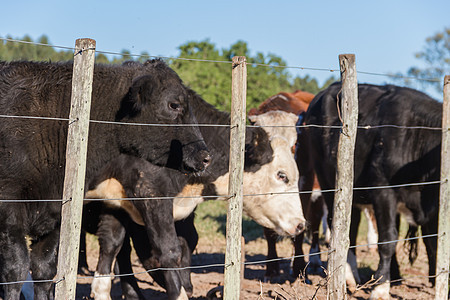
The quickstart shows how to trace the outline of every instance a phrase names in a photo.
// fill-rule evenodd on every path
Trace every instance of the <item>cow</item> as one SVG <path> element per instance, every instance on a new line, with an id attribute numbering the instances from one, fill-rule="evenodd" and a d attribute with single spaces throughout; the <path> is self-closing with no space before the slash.
<path id="1" fill-rule="evenodd" d="M 98 276 L 111 273 L 112 258 L 114 260 L 122 246 L 123 240 L 130 237 L 135 241 L 137 253 L 143 265 L 147 270 L 154 269 L 168 265 L 158 259 L 160 249 L 168 249 L 177 242 L 165 237 L 172 236 L 168 230 L 174 228 L 173 207 L 173 198 L 187 182 L 188 175 L 179 176 L 180 171 L 164 167 L 156 166 L 145 160 L 128 155 L 122 154 L 102 168 L 89 184 L 89 190 L 86 194 L 86 199 L 116 199 L 102 202 L 85 200 L 83 216 L 83 227 L 88 233 L 97 234 L 100 246 L 99 260 L 96 275 L 92 284 L 91 297 L 98 299 L 110 299 L 111 278 Z M 185 299 L 192 294 L 192 286 L 189 271 L 181 270 L 159 272 L 157 276 L 153 276 L 158 283 L 170 293 L 178 288 L 170 286 L 171 282 L 163 279 L 173 272 L 177 272 L 182 284 L 179 299 Z M 182 257 L 173 259 L 180 259 L 179 267 L 189 267 L 191 254 L 185 239 L 179 236 L 179 243 L 182 250 Z M 123 264 L 118 266 L 122 273 L 132 273 L 131 266 L 124 266 Z M 144 224 L 153 223 L 150 234 Z M 141 198 L 138 200 L 130 200 L 126 198 Z M 114 220 L 121 220 L 117 225 Z M 150 214 L 140 214 L 144 211 Z M 152 220 L 159 220 L 158 224 Z M 103 292 L 107 290 L 107 295 Z"/>
<path id="2" fill-rule="evenodd" d="M 305 231 L 301 233 L 293 238 L 294 250 L 294 257 L 292 263 L 292 271 L 291 275 L 296 278 L 303 274 L 306 283 L 312 283 L 308 278 L 308 274 L 314 273 L 325 276 L 322 262 L 319 254 L 319 229 L 321 221 L 323 226 L 323 231 L 325 235 L 325 243 L 329 244 L 330 232 L 327 221 L 328 210 L 323 199 L 318 181 L 312 166 L 310 154 L 310 146 L 307 138 L 302 138 L 302 128 L 304 115 L 310 102 L 315 98 L 313 94 L 298 90 L 293 93 L 288 93 L 282 92 L 271 97 L 264 101 L 258 108 L 252 108 L 248 114 L 257 115 L 267 111 L 273 111 L 280 110 L 295 113 L 299 115 L 299 119 L 297 123 L 297 131 L 298 135 L 295 150 L 295 160 L 300 173 L 299 188 L 301 192 L 300 196 L 304 213 L 308 223 L 308 231 L 311 236 L 311 244 L 308 265 L 304 260 L 303 243 Z M 269 281 L 276 280 L 279 275 L 280 269 L 276 247 L 276 243 L 278 239 L 278 235 L 268 228 L 264 228 L 264 234 L 267 241 L 268 249 L 266 269 L 264 277 L 264 281 Z M 360 282 L 356 267 L 356 261 L 350 259 L 348 267 L 354 275 L 347 278 L 347 284 L 354 286 Z M 376 243 L 377 239 L 373 222 L 368 222 L 369 229 L 368 238 L 370 243 Z M 367 217 L 374 217 L 366 207 L 363 211 Z M 359 226 L 359 219 L 354 222 L 355 226 Z M 313 193 L 306 193 L 311 190 Z"/>
<path id="3" fill-rule="evenodd" d="M 441 128 L 442 105 L 425 94 L 409 88 L 390 85 L 381 86 L 366 84 L 359 84 L 358 88 L 359 108 L 358 131 L 355 148 L 354 187 L 386 186 L 440 180 L 440 164 L 441 130 L 432 130 L 428 128 Z M 406 186 L 394 188 L 354 190 L 353 202 L 355 207 L 359 205 L 373 205 L 378 228 L 379 242 L 393 241 L 398 240 L 397 213 L 406 214 L 406 220 L 413 226 L 421 226 L 423 235 L 437 233 L 439 185 Z M 335 189 L 335 169 L 339 130 L 328 127 L 308 127 L 312 150 L 314 168 L 322 189 Z M 307 125 L 341 126 L 336 101 L 340 98 L 341 83 L 334 83 L 316 96 L 309 107 L 304 120 Z M 395 258 L 395 243 L 378 244 L 380 260 L 374 278 L 379 279 L 381 284 L 375 287 L 371 294 L 372 299 L 388 299 L 391 276 L 390 267 Z M 429 262 L 429 275 L 434 276 L 436 267 L 436 256 L 437 238 L 431 237 L 424 240 Z M 334 193 L 323 193 L 330 214 L 331 221 Z M 417 129 L 403 128 L 417 125 L 423 129 Z M 351 226 L 351 236 L 355 236 L 355 227 Z M 433 276 L 429 280 L 434 283 Z"/>
<path id="4" fill-rule="evenodd" d="M 244 194 L 254 194 L 244 197 L 244 212 L 261 225 L 272 229 L 281 235 L 296 235 L 305 228 L 305 221 L 303 216 L 298 194 L 298 174 L 291 149 L 296 139 L 295 123 L 298 118 L 293 114 L 282 112 L 272 112 L 257 116 L 251 116 L 254 127 L 248 127 L 246 131 L 246 147 L 244 171 Z M 222 127 L 203 127 L 199 128 L 211 153 L 211 164 L 201 176 L 189 177 L 187 183 L 175 198 L 173 212 L 178 234 L 186 239 L 192 253 L 199 239 L 193 223 L 194 217 L 193 212 L 197 204 L 204 200 L 202 196 L 213 195 L 220 199 L 227 199 L 228 171 L 229 129 Z M 196 119 L 202 124 L 229 124 L 229 115 L 216 109 L 202 99 L 197 94 L 193 93 Z M 100 184 L 92 187 L 87 196 L 95 193 L 97 198 L 116 198 L 121 195 L 108 194 L 105 190 L 99 189 Z M 128 287 L 121 289 L 127 293 L 126 298 L 139 298 L 140 293 L 134 283 L 129 278 Z M 117 261 L 119 265 L 129 266 L 129 253 L 117 256 Z M 100 232 L 110 234 L 101 238 L 106 243 L 111 240 L 112 230 L 105 228 Z M 118 242 L 114 251 L 99 251 L 103 255 L 108 255 L 112 256 L 121 250 Z M 109 275 L 112 265 L 102 271 Z M 98 289 L 99 293 L 93 293 L 100 295 L 100 290 L 97 284 L 93 283 L 93 289 Z M 283 125 L 288 127 L 261 127 L 259 126 Z M 106 261 L 113 262 L 113 257 L 99 259 Z M 108 244 L 102 246 L 111 250 L 114 245 Z M 139 224 L 139 217 L 133 219 Z M 125 239 L 123 243 L 129 243 L 129 239 Z M 260 195 L 266 192 L 273 195 Z M 187 178 L 181 173 L 179 177 Z M 129 210 L 131 216 L 133 211 Z M 118 224 L 122 223 L 117 219 Z M 152 271 L 151 275 L 156 276 Z"/>
<path id="5" fill-rule="evenodd" d="M 51 120 L 40 120 L 32 118 L 0 118 L 0 212 L 4 217 L 0 219 L 0 282 L 22 282 L 30 269 L 34 280 L 46 280 L 55 278 L 61 214 L 61 202 L 47 201 L 18 202 L 13 200 L 45 200 L 62 199 L 67 134 L 70 105 L 72 73 L 73 66 L 72 62 L 60 63 L 19 61 L 2 64 L 0 72 L 0 114 L 8 116 L 43 117 L 58 118 Z M 196 173 L 204 171 L 210 161 L 210 155 L 196 124 L 187 90 L 178 75 L 161 60 L 151 60 L 143 64 L 129 63 L 122 65 L 95 65 L 92 92 L 91 119 L 99 122 L 90 124 L 86 170 L 86 184 L 107 163 L 121 154 L 125 154 L 140 158 L 159 166 L 164 166 L 188 173 Z M 156 259 L 173 267 L 178 265 L 182 250 L 177 242 L 167 249 L 154 249 L 161 255 Z M 52 282 L 35 282 L 34 295 L 36 299 L 48 299 L 52 297 Z M 22 283 L 4 285 L 4 299 L 18 299 Z M 193 124 L 187 127 L 141 126 L 123 123 L 176 124 Z M 177 287 L 181 287 L 181 281 L 176 273 L 166 279 Z M 166 238 L 177 240 L 175 229 L 171 227 Z M 29 237 L 30 252 L 25 237 Z M 152 224 L 144 224 L 151 231 Z M 118 125 L 111 124 L 118 121 L 124 124 Z"/>
<path id="6" fill-rule="evenodd" d="M 259 105 L 258 108 L 253 108 L 249 110 L 249 115 L 257 115 L 265 113 L 269 111 L 279 110 L 292 113 L 298 115 L 307 110 L 309 104 L 312 100 L 314 98 L 314 94 L 299 90 L 294 91 L 296 92 L 291 93 L 285 92 L 281 92 L 268 98 Z"/>
<path id="7" fill-rule="evenodd" d="M 312 168 L 305 167 L 310 165 L 309 160 L 301 163 L 299 158 L 306 157 L 297 155 L 299 145 L 303 148 L 307 145 L 297 144 L 295 148 L 296 163 L 300 171 L 299 189 L 304 191 L 314 189 L 312 196 L 308 193 L 301 194 L 302 205 L 305 216 L 308 222 L 308 231 L 312 232 L 311 254 L 319 252 L 319 237 L 318 232 L 321 220 L 324 213 L 324 203 L 317 180 L 314 175 Z M 248 115 L 259 115 L 269 111 L 282 111 L 294 113 L 299 116 L 297 132 L 300 133 L 300 127 L 302 123 L 303 116 L 314 96 L 313 94 L 299 90 L 293 93 L 281 92 L 268 98 L 256 108 L 251 108 Z M 264 227 L 264 233 L 268 247 L 266 270 L 264 277 L 264 281 L 269 281 L 279 276 L 280 269 L 276 247 L 276 243 L 278 239 L 278 235 L 271 229 Z M 306 265 L 303 256 L 302 243 L 303 245 L 304 231 L 294 238 L 295 254 L 293 265 L 293 276 L 298 277 L 301 272 L 305 269 Z M 312 255 L 308 269 L 321 265 L 320 256 Z M 307 278 L 304 279 L 309 282 Z M 302 164 L 303 168 L 299 165 Z"/>

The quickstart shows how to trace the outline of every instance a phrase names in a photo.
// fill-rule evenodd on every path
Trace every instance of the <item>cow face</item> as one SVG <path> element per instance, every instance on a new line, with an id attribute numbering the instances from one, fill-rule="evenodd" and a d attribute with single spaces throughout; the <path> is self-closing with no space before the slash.
<path id="1" fill-rule="evenodd" d="M 121 107 L 116 116 L 116 121 L 149 124 L 158 124 L 158 126 L 133 126 L 133 135 L 139 139 L 130 141 L 130 135 L 122 131 L 131 130 L 126 128 L 120 128 L 119 141 L 122 153 L 130 154 L 136 156 L 141 157 L 158 165 L 165 166 L 185 172 L 201 172 L 210 164 L 210 156 L 197 125 L 197 121 L 191 110 L 189 96 L 186 89 L 177 75 L 161 61 L 152 66 L 147 66 L 149 70 L 148 74 L 137 77 L 133 81 L 128 94 L 122 102 Z M 181 124 L 190 124 L 185 127 Z M 145 137 L 153 137 L 146 140 Z"/>
<path id="2" fill-rule="evenodd" d="M 279 235 L 293 235 L 297 234 L 305 228 L 305 222 L 299 196 L 298 183 L 299 175 L 292 152 L 292 148 L 296 141 L 296 135 L 295 124 L 297 120 L 297 116 L 293 114 L 280 111 L 273 111 L 257 116 L 251 116 L 250 119 L 255 125 L 268 126 L 263 128 L 268 134 L 273 152 L 273 158 L 271 162 L 263 165 L 255 172 L 245 172 L 244 179 L 244 194 L 249 196 L 244 197 L 244 212 L 262 226 L 275 230 Z M 282 127 L 269 127 L 271 126 L 284 126 Z M 261 195 L 266 193 L 270 195 Z"/>
<path id="3" fill-rule="evenodd" d="M 289 127 L 264 127 L 269 139 L 270 146 L 264 145 L 262 140 L 252 146 L 258 153 L 260 149 L 272 148 L 272 159 L 266 163 L 258 164 L 258 168 L 247 168 L 244 173 L 243 202 L 243 208 L 245 213 L 260 225 L 274 230 L 280 235 L 295 235 L 301 232 L 305 227 L 306 222 L 304 218 L 299 195 L 298 185 L 299 175 L 292 151 L 296 138 L 295 124 L 298 118 L 293 114 L 277 111 L 251 117 L 252 122 L 259 126 L 284 125 Z M 227 195 L 228 189 L 228 173 L 215 180 L 214 186 L 218 195 Z M 175 201 L 174 212 L 180 213 L 175 208 L 184 208 L 190 204 L 193 208 L 197 203 L 190 199 Z M 264 155 L 254 155 L 248 152 L 248 157 L 263 157 Z M 196 194 L 191 191 L 191 195 Z"/>
<path id="4" fill-rule="evenodd" d="M 243 205 L 244 212 L 262 226 L 275 230 L 280 235 L 296 235 L 304 229 L 306 223 L 300 201 L 298 186 L 299 175 L 292 151 L 297 136 L 295 126 L 298 117 L 294 114 L 278 111 L 274 111 L 257 116 L 253 116 L 249 119 L 259 126 L 284 125 L 283 127 L 264 127 L 265 134 L 260 134 L 259 129 L 247 133 L 243 194 L 244 193 Z M 184 187 L 183 191 L 178 196 L 187 198 L 174 198 L 174 219 L 179 220 L 188 216 L 203 199 L 194 197 L 205 195 L 205 188 L 202 184 L 194 185 L 190 184 Z M 229 174 L 226 173 L 215 180 L 212 184 L 219 199 L 224 199 L 220 196 L 227 195 Z"/>

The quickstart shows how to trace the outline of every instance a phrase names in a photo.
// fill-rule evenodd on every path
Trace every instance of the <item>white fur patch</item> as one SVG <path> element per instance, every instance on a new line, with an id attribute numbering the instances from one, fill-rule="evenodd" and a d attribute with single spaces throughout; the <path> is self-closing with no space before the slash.
<path id="1" fill-rule="evenodd" d="M 368 244 L 370 244 L 368 247 L 371 249 L 377 249 L 378 235 L 376 227 L 376 224 L 373 223 L 373 221 L 372 217 L 373 211 L 366 207 L 366 208 L 363 209 L 367 222 L 368 226 L 367 239 Z"/>
<path id="2" fill-rule="evenodd" d="M 103 202 L 110 207 L 120 208 L 124 209 L 129 214 L 133 221 L 140 225 L 144 226 L 144 223 L 142 217 L 139 212 L 133 204 L 128 200 L 122 199 L 120 198 L 126 198 L 126 195 L 122 185 L 117 179 L 113 178 L 109 178 L 96 186 L 94 190 L 90 190 L 86 193 L 85 198 L 90 199 L 120 199 L 122 200 L 108 200 Z M 89 202 L 89 200 L 85 200 L 85 204 Z"/>
<path id="3" fill-rule="evenodd" d="M 181 287 L 180 294 L 177 298 L 177 300 L 187 300 L 190 298 L 187 295 L 186 291 L 185 291 L 184 287 Z"/>
<path id="4" fill-rule="evenodd" d="M 409 224 L 414 226 L 418 226 L 417 225 L 414 219 L 412 212 L 406 207 L 405 203 L 401 202 L 399 202 L 397 206 L 397 211 L 402 214 L 402 215 L 408 223 Z"/>
<path id="5" fill-rule="evenodd" d="M 346 281 L 348 286 L 352 286 L 356 287 L 356 285 L 361 283 L 361 281 L 357 267 L 357 264 L 356 257 L 353 252 L 349 250 L 348 253 L 346 267 Z"/>
<path id="6" fill-rule="evenodd" d="M 389 300 L 390 298 L 390 293 L 389 295 L 390 288 L 390 284 L 389 282 L 385 282 L 375 287 L 371 294 L 369 299 L 374 300 L 380 300 L 378 299 L 385 300 Z"/>
<path id="7" fill-rule="evenodd" d="M 322 229 L 324 236 L 325 242 L 329 244 L 331 239 L 331 231 L 329 226 L 328 225 L 328 209 L 326 204 L 324 202 L 323 204 L 323 208 L 322 225 Z"/>
<path id="8" fill-rule="evenodd" d="M 102 277 L 96 277 L 99 276 L 103 276 L 95 272 L 95 275 L 92 282 L 91 287 L 91 292 L 90 297 L 95 299 L 96 300 L 111 300 L 110 292 L 111 288 L 112 277 L 108 276 Z"/>
<path id="9" fill-rule="evenodd" d="M 312 191 L 314 192 L 312 192 L 310 200 L 313 202 L 317 201 L 319 198 L 320 196 L 321 198 L 322 194 L 320 191 L 314 190 Z"/>
<path id="10" fill-rule="evenodd" d="M 204 186 L 201 184 L 196 184 L 192 185 L 186 185 L 183 189 L 176 197 L 186 197 L 184 198 L 174 198 L 173 207 L 173 216 L 175 221 L 181 220 L 186 218 L 193 212 L 197 205 L 205 200 L 201 197 Z"/>

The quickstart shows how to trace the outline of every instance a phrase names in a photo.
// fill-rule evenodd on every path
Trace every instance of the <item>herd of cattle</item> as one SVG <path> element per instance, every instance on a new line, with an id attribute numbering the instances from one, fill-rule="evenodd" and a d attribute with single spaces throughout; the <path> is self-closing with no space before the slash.
<path id="1" fill-rule="evenodd" d="M 90 119 L 103 122 L 90 123 L 86 177 L 86 198 L 83 210 L 83 231 L 97 234 L 100 248 L 98 263 L 90 294 L 96 299 L 110 299 L 111 278 L 106 276 L 115 271 L 124 274 L 132 273 L 130 258 L 131 240 L 144 269 L 166 268 L 170 269 L 148 273 L 166 290 L 169 299 L 188 299 L 193 290 L 188 267 L 198 240 L 194 219 L 196 205 L 207 199 L 227 199 L 229 148 L 229 114 L 216 109 L 183 83 L 176 73 L 160 60 L 152 60 L 145 63 L 129 62 L 122 65 L 95 65 Z M 22 116 L 22 118 L 0 117 L 0 280 L 3 290 L 3 299 L 20 299 L 22 282 L 30 273 L 34 282 L 34 299 L 52 299 L 54 284 L 46 280 L 55 278 L 60 227 L 61 202 L 48 200 L 62 199 L 67 134 L 71 92 L 72 63 L 0 62 L 0 116 Z M 244 212 L 263 227 L 268 244 L 268 258 L 277 258 L 275 243 L 278 235 L 293 237 L 296 255 L 303 254 L 302 246 L 305 230 L 312 232 L 312 251 L 318 251 L 318 230 L 324 211 L 328 211 L 327 220 L 331 225 L 334 193 L 319 191 L 335 189 L 336 159 L 340 122 L 337 105 L 340 95 L 341 83 L 335 83 L 315 96 L 304 92 L 277 94 L 249 112 L 249 123 L 245 139 L 244 195 Z M 441 131 L 427 129 L 441 127 L 442 105 L 421 92 L 402 87 L 359 84 L 359 125 L 355 153 L 355 187 L 383 186 L 439 180 Z M 380 242 L 397 240 L 399 231 L 399 214 L 404 213 L 413 233 L 420 226 L 424 234 L 436 233 L 439 185 L 418 185 L 383 189 L 362 189 L 354 192 L 350 243 L 355 246 L 361 208 L 370 206 L 376 219 Z M 380 260 L 375 276 L 380 282 L 372 292 L 371 298 L 389 299 L 389 281 L 400 277 L 394 243 L 378 245 Z M 120 277 L 124 299 L 144 299 L 134 276 Z M 429 275 L 435 275 L 437 238 L 424 239 L 429 262 Z M 293 261 L 293 274 L 296 278 L 307 266 L 302 255 Z M 279 275 L 277 262 L 267 264 L 266 277 Z M 167 124 L 180 126 L 131 126 L 132 123 Z M 358 282 L 357 270 L 346 272 Z M 51 121 L 25 117 L 54 117 Z M 319 257 L 309 263 L 321 265 Z M 81 251 L 80 266 L 85 262 Z M 300 127 L 295 125 L 326 125 Z"/>

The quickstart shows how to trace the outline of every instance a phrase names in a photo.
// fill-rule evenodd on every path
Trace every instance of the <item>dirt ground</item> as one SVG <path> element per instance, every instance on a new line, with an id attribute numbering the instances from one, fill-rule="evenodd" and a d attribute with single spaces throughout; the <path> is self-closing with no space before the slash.
<path id="1" fill-rule="evenodd" d="M 290 264 L 289 259 L 281 262 L 281 274 L 277 282 L 269 283 L 263 282 L 265 267 L 264 263 L 246 265 L 241 293 L 241 299 L 326 299 L 326 280 L 318 275 L 309 275 L 313 284 L 307 285 L 300 279 L 294 280 L 289 275 Z M 419 246 L 419 257 L 412 267 L 409 263 L 407 254 L 403 249 L 402 241 L 397 246 L 397 255 L 402 275 L 405 280 L 391 288 L 391 299 L 434 299 L 434 290 L 424 276 L 428 276 L 428 266 L 425 249 L 421 240 Z M 192 269 L 191 277 L 194 288 L 194 293 L 192 299 L 206 299 L 207 292 L 224 283 L 223 267 L 218 267 Z M 224 264 L 225 242 L 210 241 L 201 238 L 192 259 L 192 266 L 215 264 Z M 366 247 L 357 248 L 358 266 L 362 280 L 368 280 L 375 271 L 378 261 L 378 255 L 375 250 L 370 250 Z M 139 284 L 148 299 L 167 299 L 162 289 L 146 274 L 137 275 Z M 245 244 L 246 261 L 257 261 L 264 260 L 267 249 L 265 240 L 260 238 Z M 78 279 L 77 292 L 77 299 L 89 299 L 90 287 L 90 279 Z M 290 240 L 284 239 L 279 242 L 277 247 L 280 257 L 291 257 L 293 249 Z M 349 295 L 349 299 L 368 299 L 370 294 L 370 288 L 364 286 Z M 97 249 L 88 249 L 89 254 L 88 261 L 90 270 L 95 270 Z M 112 299 L 121 299 L 121 291 L 118 279 L 113 280 Z M 144 270 L 134 256 L 133 262 L 136 273 Z M 304 245 L 305 253 L 309 252 L 309 245 Z M 322 253 L 321 260 L 326 261 L 326 255 Z M 321 251 L 327 251 L 326 247 L 322 247 Z"/>

